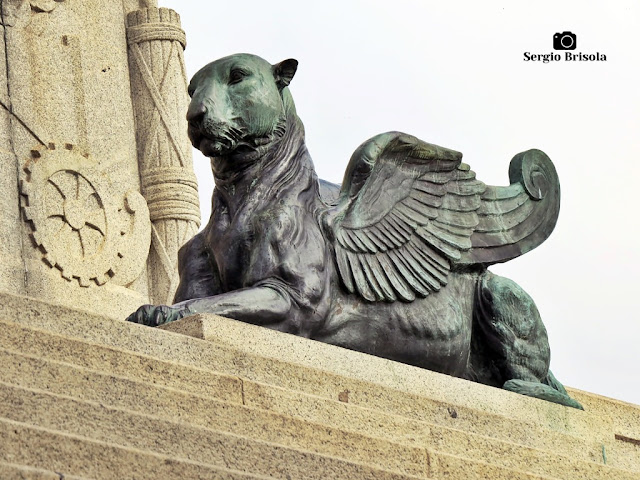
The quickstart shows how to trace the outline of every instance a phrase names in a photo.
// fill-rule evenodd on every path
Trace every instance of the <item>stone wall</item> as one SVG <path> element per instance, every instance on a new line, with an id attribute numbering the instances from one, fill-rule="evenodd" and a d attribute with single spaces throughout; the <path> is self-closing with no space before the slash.
<path id="1" fill-rule="evenodd" d="M 71 306 L 80 305 L 119 319 L 149 299 L 170 301 L 177 279 L 177 248 L 198 230 L 199 210 L 184 117 L 187 103 L 186 84 L 182 54 L 185 43 L 177 13 L 155 7 L 154 2 L 75 0 L 3 0 L 2 5 L 2 50 L 4 59 L 0 63 L 0 98 L 2 102 L 0 144 L 2 207 L 0 214 L 0 291 L 31 296 Z M 147 63 L 132 61 L 138 70 L 130 71 L 130 51 L 160 51 L 160 59 L 146 59 L 154 65 L 150 83 L 145 75 Z M 146 15 L 147 26 L 127 26 L 127 13 Z M 141 190 L 140 174 L 147 187 Z"/>

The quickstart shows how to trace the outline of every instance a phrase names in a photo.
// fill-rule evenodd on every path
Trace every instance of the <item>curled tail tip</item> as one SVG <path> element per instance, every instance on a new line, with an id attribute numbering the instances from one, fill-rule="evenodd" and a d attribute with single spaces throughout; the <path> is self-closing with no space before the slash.
<path id="1" fill-rule="evenodd" d="M 559 180 L 554 164 L 542 150 L 532 149 L 515 155 L 509 165 L 510 186 L 488 186 L 482 197 L 482 203 L 478 212 L 478 224 L 472 236 L 472 248 L 463 259 L 464 263 L 478 263 L 487 266 L 495 263 L 504 262 L 527 253 L 544 242 L 555 228 L 560 211 L 560 187 Z"/>
<path id="2" fill-rule="evenodd" d="M 514 156 L 510 163 L 509 170 L 510 184 L 521 183 L 531 198 L 535 200 L 541 200 L 550 196 L 559 198 L 560 192 L 559 178 L 555 166 L 547 154 L 538 149 L 530 149 Z"/>

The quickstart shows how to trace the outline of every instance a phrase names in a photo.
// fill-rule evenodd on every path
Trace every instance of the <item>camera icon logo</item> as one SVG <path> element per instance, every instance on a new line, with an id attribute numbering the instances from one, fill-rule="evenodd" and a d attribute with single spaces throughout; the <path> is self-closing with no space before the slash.
<path id="1" fill-rule="evenodd" d="M 553 39 L 553 48 L 556 50 L 575 50 L 577 42 L 576 39 L 576 35 L 569 31 L 554 34 Z"/>

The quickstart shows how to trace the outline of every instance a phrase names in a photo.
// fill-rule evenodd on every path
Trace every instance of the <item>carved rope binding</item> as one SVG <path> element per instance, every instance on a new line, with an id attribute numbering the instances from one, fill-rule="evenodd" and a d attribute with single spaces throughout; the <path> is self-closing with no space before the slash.
<path id="1" fill-rule="evenodd" d="M 173 41 L 177 41 L 182 45 L 183 49 L 186 48 L 186 34 L 180 27 L 169 23 L 158 23 L 154 24 L 143 24 L 134 26 L 130 26 L 127 30 L 127 37 L 129 45 L 139 44 L 140 43 L 160 40 Z"/>
<path id="2" fill-rule="evenodd" d="M 148 63 L 139 44 L 143 42 L 162 41 L 180 42 L 184 50 L 186 43 L 186 36 L 180 25 L 179 15 L 171 9 L 161 8 L 149 8 L 131 12 L 127 17 L 128 28 L 127 33 L 131 54 L 156 110 L 153 115 L 156 121 L 152 122 L 153 133 L 148 136 L 154 138 L 159 124 L 163 124 L 167 135 L 177 155 L 180 166 L 169 166 L 151 167 L 153 161 L 149 156 L 148 150 L 152 141 L 148 137 L 143 149 L 144 153 L 140 166 L 143 193 L 149 206 L 152 221 L 175 219 L 193 222 L 199 227 L 200 221 L 200 213 L 196 179 L 194 174 L 186 167 L 187 163 L 185 154 L 173 125 L 174 121 L 170 114 L 162 92 L 168 69 L 172 67 L 170 59 L 163 67 L 163 79 L 160 84 L 155 80 Z M 172 46 L 168 57 L 181 53 L 174 51 Z"/>
<path id="3" fill-rule="evenodd" d="M 186 35 L 181 27 L 179 15 L 173 10 L 166 8 L 147 8 L 131 12 L 127 16 L 127 37 L 129 46 L 146 41 L 162 40 L 177 41 L 182 45 L 183 49 L 186 48 Z"/>
<path id="4" fill-rule="evenodd" d="M 197 189 L 197 181 L 195 175 L 182 167 L 160 167 L 146 170 L 142 179 L 142 189 L 148 204 L 152 222 L 167 219 L 174 219 L 188 221 L 199 224 L 200 220 L 199 200 Z M 178 190 L 180 195 L 175 195 Z"/>

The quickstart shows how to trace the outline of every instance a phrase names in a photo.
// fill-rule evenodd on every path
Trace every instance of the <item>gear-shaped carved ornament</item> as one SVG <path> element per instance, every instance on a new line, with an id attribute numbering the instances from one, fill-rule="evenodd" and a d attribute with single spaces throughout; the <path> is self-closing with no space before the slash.
<path id="1" fill-rule="evenodd" d="M 62 277 L 70 281 L 76 279 L 81 286 L 88 287 L 93 282 L 98 285 L 102 285 L 116 276 L 125 259 L 141 266 L 123 268 L 126 278 L 120 278 L 117 284 L 124 284 L 136 279 L 132 272 L 139 273 L 144 262 L 132 256 L 126 240 L 132 232 L 130 217 L 135 214 L 136 220 L 143 220 L 142 231 L 142 247 L 135 250 L 144 250 L 144 219 L 148 224 L 148 211 L 143 198 L 138 192 L 128 192 L 123 199 L 123 206 L 119 206 L 114 200 L 115 195 L 104 172 L 99 171 L 96 161 L 73 145 L 67 144 L 62 147 L 51 144 L 46 148 L 32 151 L 32 157 L 24 168 L 25 175 L 21 182 L 22 204 L 24 215 L 31 228 L 31 237 L 42 253 L 44 262 L 51 267 L 60 270 Z M 135 211 L 130 207 L 133 203 L 136 207 Z"/>

